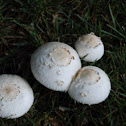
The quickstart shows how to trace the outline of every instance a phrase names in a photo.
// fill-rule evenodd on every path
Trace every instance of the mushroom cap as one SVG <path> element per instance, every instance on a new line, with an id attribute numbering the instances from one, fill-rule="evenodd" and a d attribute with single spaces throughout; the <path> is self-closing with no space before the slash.
<path id="1" fill-rule="evenodd" d="M 10 119 L 17 118 L 22 116 L 26 113 L 27 113 L 31 106 L 32 106 L 34 99 L 32 88 L 30 86 L 24 79 L 17 75 L 6 74 L 2 74 L 1 76 L 0 74 L 0 117 L 2 118 L 6 118 Z"/>
<path id="2" fill-rule="evenodd" d="M 79 38 L 76 42 L 75 44 L 75 48 L 77 51 L 80 57 L 83 58 L 84 61 L 91 62 L 98 61 L 103 56 L 104 52 L 104 47 L 103 42 L 102 42 L 100 37 L 98 37 L 95 35 L 94 34 L 92 31 L 90 34 L 83 35 L 80 37 Z"/>
<path id="3" fill-rule="evenodd" d="M 89 104 L 87 105 L 97 104 L 103 102 L 108 96 L 110 92 L 111 88 L 111 86 L 110 81 L 107 75 L 104 71 L 97 67 L 93 66 L 85 66 L 87 67 L 83 67 L 78 73 L 76 77 L 73 82 L 72 82 L 68 91 L 69 94 L 71 98 L 72 98 L 78 102 L 82 103 L 83 104 Z"/>
<path id="4" fill-rule="evenodd" d="M 31 58 L 31 69 L 34 76 L 41 84 L 50 89 L 57 91 L 67 91 L 72 79 L 76 73 L 81 67 L 81 63 L 79 57 L 77 53 L 73 48 L 66 44 L 59 42 L 51 42 L 47 43 L 38 48 L 33 54 Z"/>

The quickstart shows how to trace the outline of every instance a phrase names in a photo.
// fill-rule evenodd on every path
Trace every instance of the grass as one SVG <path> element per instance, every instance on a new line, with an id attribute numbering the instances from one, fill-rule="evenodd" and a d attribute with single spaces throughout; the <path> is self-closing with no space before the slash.
<path id="1" fill-rule="evenodd" d="M 12 120 L 0 119 L 0 126 L 125 126 L 126 124 L 126 22 L 126 2 L 122 0 L 123 1 L 111 0 L 106 1 L 104 0 L 89 0 L 85 1 L 81 0 L 54 0 L 8 0 L 0 0 L 0 73 L 3 74 L 4 73 L 17 74 L 25 78 L 30 84 L 33 89 L 35 97 L 35 100 L 33 105 L 29 112 L 22 117 Z M 93 63 L 86 63 L 82 61 L 83 66 L 88 65 L 94 65 L 104 70 L 108 75 L 111 81 L 112 87 L 111 93 L 108 98 L 103 102 L 97 105 L 87 106 L 89 105 L 83 105 L 79 103 L 76 103 L 69 97 L 67 93 L 59 92 L 52 91 L 39 84 L 34 78 L 31 72 L 29 63 L 31 55 L 37 47 L 41 45 L 50 41 L 59 41 L 64 42 L 74 47 L 74 43 L 79 36 L 88 33 L 93 32 L 97 35 L 101 37 L 105 47 L 105 53 L 102 59 L 97 62 Z"/>

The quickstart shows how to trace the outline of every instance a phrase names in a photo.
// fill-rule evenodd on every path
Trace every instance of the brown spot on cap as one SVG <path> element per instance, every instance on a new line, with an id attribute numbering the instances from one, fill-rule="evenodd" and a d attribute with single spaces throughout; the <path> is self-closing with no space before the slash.
<path id="1" fill-rule="evenodd" d="M 84 69 L 82 70 L 81 70 L 78 76 L 79 76 L 79 81 L 81 79 L 83 83 L 88 84 L 90 85 L 95 84 L 100 80 L 100 76 L 99 73 L 94 70 L 90 69 Z"/>
<path id="2" fill-rule="evenodd" d="M 59 75 L 61 75 L 62 71 L 60 70 L 58 70 L 57 73 Z"/>
<path id="3" fill-rule="evenodd" d="M 83 97 L 86 97 L 86 94 L 85 93 L 81 93 L 82 98 Z"/>
<path id="4" fill-rule="evenodd" d="M 95 48 L 99 46 L 100 44 L 101 46 L 101 42 L 100 38 L 91 33 L 90 34 L 84 35 L 83 34 L 80 38 L 79 36 L 79 41 L 88 48 Z"/>
<path id="5" fill-rule="evenodd" d="M 95 35 L 94 32 L 91 32 L 90 35 Z"/>
<path id="6" fill-rule="evenodd" d="M 61 86 L 64 84 L 64 81 L 57 81 L 57 84 Z"/>
<path id="7" fill-rule="evenodd" d="M 53 63 L 58 66 L 68 66 L 71 62 L 73 60 L 73 56 L 71 55 L 70 51 L 65 48 L 55 48 L 50 54 L 52 55 L 50 56 Z"/>
<path id="8" fill-rule="evenodd" d="M 13 84 L 5 83 L 1 86 L 3 87 L 0 87 L 0 96 L 2 97 L 2 101 L 3 99 L 7 101 L 11 101 L 15 99 L 16 99 L 16 98 L 20 92 L 20 87 L 15 84 L 11 83 Z"/>
<path id="9" fill-rule="evenodd" d="M 45 62 L 46 67 L 48 65 L 50 64 L 47 62 Z"/>

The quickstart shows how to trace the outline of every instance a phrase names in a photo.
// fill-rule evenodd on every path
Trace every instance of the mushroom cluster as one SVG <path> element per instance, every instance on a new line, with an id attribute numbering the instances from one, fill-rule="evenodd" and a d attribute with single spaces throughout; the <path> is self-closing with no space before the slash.
<path id="1" fill-rule="evenodd" d="M 109 79 L 107 75 L 104 71 L 97 67 L 93 66 L 89 66 L 81 67 L 81 62 L 80 58 L 85 61 L 89 62 L 93 62 L 99 60 L 103 56 L 104 52 L 104 46 L 102 42 L 100 37 L 98 37 L 92 33 L 81 36 L 76 42 L 75 45 L 76 52 L 72 47 L 64 43 L 58 42 L 50 42 L 41 46 L 32 54 L 30 64 L 31 62 L 31 70 L 36 80 L 46 87 L 52 90 L 57 91 L 67 91 L 71 98 L 83 104 L 89 104 L 87 105 L 97 104 L 103 102 L 108 96 L 110 92 L 111 88 L 111 84 Z M 32 105 L 34 100 L 34 96 L 33 91 L 29 84 L 24 79 L 17 75 L 5 74 L 0 75 L 0 118 L 6 118 L 11 119 L 20 117 L 24 115 L 30 109 Z"/>
<path id="2" fill-rule="evenodd" d="M 79 56 L 83 60 L 89 62 L 93 62 L 99 60 L 103 56 L 104 52 L 104 47 L 103 42 L 102 42 L 100 37 L 97 37 L 94 33 L 90 32 L 92 33 L 81 36 L 76 42 L 75 45 L 76 52 L 73 48 L 66 44 L 59 42 L 50 42 L 43 45 L 36 50 L 31 57 L 31 70 L 35 78 L 43 85 L 48 88 L 52 90 L 59 91 L 68 91 L 70 97 L 79 102 L 85 104 L 97 104 L 105 100 L 108 96 L 110 92 L 111 86 L 110 81 L 107 75 L 104 71 L 97 67 L 91 66 L 89 66 L 81 68 L 81 62 L 79 58 Z"/>
<path id="3" fill-rule="evenodd" d="M 107 75 L 104 71 L 97 67 L 93 66 L 86 66 L 79 70 L 79 71 L 74 79 L 71 84 L 69 88 L 68 92 L 71 98 L 72 98 L 78 102 L 82 103 L 83 104 L 89 104 L 87 105 L 97 104 L 103 102 L 108 96 L 110 92 L 111 88 L 111 84 L 109 79 Z M 91 33 L 84 35 L 83 35 L 76 41 L 75 45 L 76 51 L 77 49 L 78 54 L 82 60 L 89 62 L 93 62 L 99 60 L 103 56 L 104 52 L 104 47 L 103 42 L 102 42 L 100 37 L 98 37 L 93 33 L 91 31 Z"/>

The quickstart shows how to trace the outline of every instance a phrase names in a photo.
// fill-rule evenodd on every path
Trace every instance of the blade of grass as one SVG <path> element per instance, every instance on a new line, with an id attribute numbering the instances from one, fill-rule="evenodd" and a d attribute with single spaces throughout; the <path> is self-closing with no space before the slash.
<path id="1" fill-rule="evenodd" d="M 113 24 L 113 27 L 116 28 L 115 17 L 114 19 L 113 13 L 111 9 L 111 5 L 109 3 L 109 9 L 111 16 Z"/>

